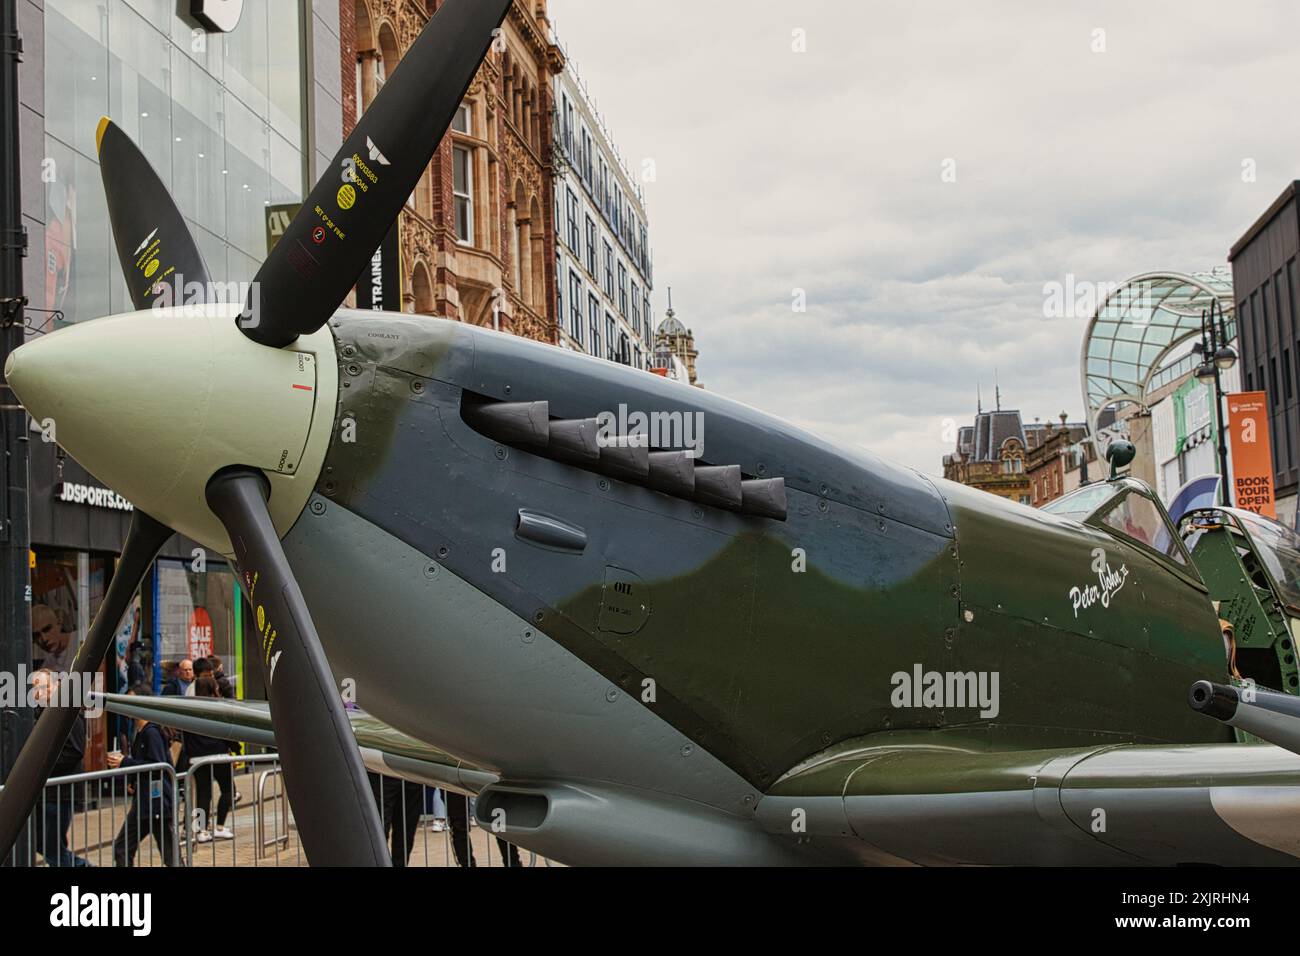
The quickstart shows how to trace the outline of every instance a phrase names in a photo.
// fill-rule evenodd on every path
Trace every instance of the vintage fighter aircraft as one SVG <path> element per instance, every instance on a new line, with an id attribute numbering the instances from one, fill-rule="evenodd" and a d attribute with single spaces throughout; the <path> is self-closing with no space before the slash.
<path id="1" fill-rule="evenodd" d="M 335 682 L 348 679 L 363 710 L 404 738 L 357 729 L 372 767 L 478 794 L 476 815 L 519 845 L 567 863 L 1278 864 L 1300 857 L 1300 756 L 1281 745 L 1239 742 L 1231 725 L 1260 704 L 1235 697 L 1223 634 L 1204 581 L 1159 502 L 1141 482 L 1117 476 L 1037 511 L 830 443 L 754 409 L 617 364 L 456 322 L 339 307 L 432 156 L 508 4 L 503 0 L 447 0 L 376 98 L 261 269 L 248 304 L 150 307 L 208 273 L 182 218 L 141 155 L 110 122 L 100 126 L 99 150 L 116 242 L 139 312 L 85 323 L 31 341 L 13 354 L 5 376 L 35 420 L 54 419 L 60 443 L 87 469 L 137 505 L 124 555 L 75 667 L 95 670 L 148 562 L 173 530 L 233 558 L 257 623 L 270 706 L 128 699 L 112 706 L 196 729 L 277 744 L 302 844 L 312 864 L 384 865 L 388 859 L 355 737 Z M 12 846 L 74 713 L 55 709 L 41 718 L 0 798 L 0 851 Z M 620 412 L 703 417 L 702 450 L 606 429 Z"/>

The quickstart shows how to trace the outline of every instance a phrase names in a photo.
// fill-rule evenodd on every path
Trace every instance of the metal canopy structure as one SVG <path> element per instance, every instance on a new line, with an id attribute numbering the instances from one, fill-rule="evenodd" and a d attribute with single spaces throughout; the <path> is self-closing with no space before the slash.
<path id="1" fill-rule="evenodd" d="M 1089 433 L 1096 434 L 1101 413 L 1109 406 L 1131 402 L 1142 403 L 1154 377 L 1166 369 L 1169 358 L 1179 346 L 1200 335 L 1202 314 L 1216 301 L 1226 318 L 1230 342 L 1236 338 L 1235 317 L 1231 271 L 1225 266 L 1206 272 L 1189 273 L 1157 272 L 1135 275 L 1103 298 L 1087 327 L 1081 351 L 1080 372 Z"/>

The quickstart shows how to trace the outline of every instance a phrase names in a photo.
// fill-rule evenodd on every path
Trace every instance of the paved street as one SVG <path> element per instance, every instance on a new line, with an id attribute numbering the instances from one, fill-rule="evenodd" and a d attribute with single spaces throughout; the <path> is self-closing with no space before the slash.
<path id="1" fill-rule="evenodd" d="M 256 776 L 242 773 L 235 778 L 242 801 L 227 820 L 235 838 L 194 845 L 191 865 L 201 867 L 306 866 L 306 860 L 301 851 L 291 816 L 286 836 L 281 801 L 272 798 L 269 786 L 262 837 L 267 845 L 258 853 L 257 822 L 253 801 L 256 791 Z M 127 809 L 125 801 L 104 798 L 98 808 L 75 815 L 70 834 L 70 845 L 76 853 L 97 866 L 112 866 L 112 842 L 122 825 Z M 431 819 L 425 818 L 420 822 L 409 864 L 415 867 L 455 867 L 449 831 L 435 832 L 430 827 Z M 493 839 L 479 827 L 471 827 L 471 840 L 477 865 L 503 866 L 503 859 Z M 136 866 L 163 866 L 162 851 L 151 837 L 140 844 L 135 861 Z M 533 863 L 533 855 L 521 850 L 521 858 L 525 867 Z M 182 863 L 187 859 L 186 848 L 181 846 Z M 549 865 L 539 857 L 534 865 Z"/>

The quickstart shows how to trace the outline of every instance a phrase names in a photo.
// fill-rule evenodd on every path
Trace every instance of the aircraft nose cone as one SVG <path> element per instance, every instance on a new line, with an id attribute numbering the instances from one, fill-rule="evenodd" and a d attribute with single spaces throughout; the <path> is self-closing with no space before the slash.
<path id="1" fill-rule="evenodd" d="M 282 532 L 304 506 L 327 449 L 338 380 L 329 332 L 314 334 L 283 350 L 252 343 L 236 326 L 233 311 L 222 306 L 141 312 L 84 322 L 32 340 L 13 352 L 6 363 L 6 376 L 14 392 L 41 429 L 43 440 L 56 442 L 92 475 L 159 521 L 226 554 L 230 541 L 203 498 L 207 481 L 219 470 L 236 464 L 262 469 L 272 481 L 272 517 Z M 313 416 L 318 399 L 327 412 Z"/>

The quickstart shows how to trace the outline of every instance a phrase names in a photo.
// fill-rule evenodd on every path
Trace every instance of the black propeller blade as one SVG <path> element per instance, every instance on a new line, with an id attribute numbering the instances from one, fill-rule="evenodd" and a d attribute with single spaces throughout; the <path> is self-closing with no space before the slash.
<path id="1" fill-rule="evenodd" d="M 313 623 L 267 510 L 268 482 L 260 472 L 234 468 L 216 475 L 207 487 L 207 502 L 229 533 L 244 593 L 253 609 L 269 702 L 286 786 L 308 862 L 316 866 L 389 866 L 392 861 L 358 747 Z"/>
<path id="2" fill-rule="evenodd" d="M 446 0 L 389 77 L 258 271 L 240 325 L 245 334 L 261 344 L 280 347 L 323 326 L 344 299 L 411 194 L 451 122 L 512 0 Z"/>
<path id="3" fill-rule="evenodd" d="M 172 531 L 137 509 L 133 513 L 121 558 L 102 603 L 72 665 L 71 672 L 80 674 L 85 688 L 103 662 L 117 628 L 147 570 Z M 51 705 L 39 717 L 0 793 L 0 858 L 8 856 L 26 821 L 80 712 L 78 707 L 58 707 Z"/>
<path id="4" fill-rule="evenodd" d="M 159 177 L 137 146 L 116 124 L 104 116 L 100 121 L 96 136 L 101 171 L 115 244 L 134 307 L 138 310 L 150 308 L 161 298 L 164 305 L 184 305 L 184 286 L 199 283 L 205 299 L 210 285 L 207 266 L 179 210 Z"/>

